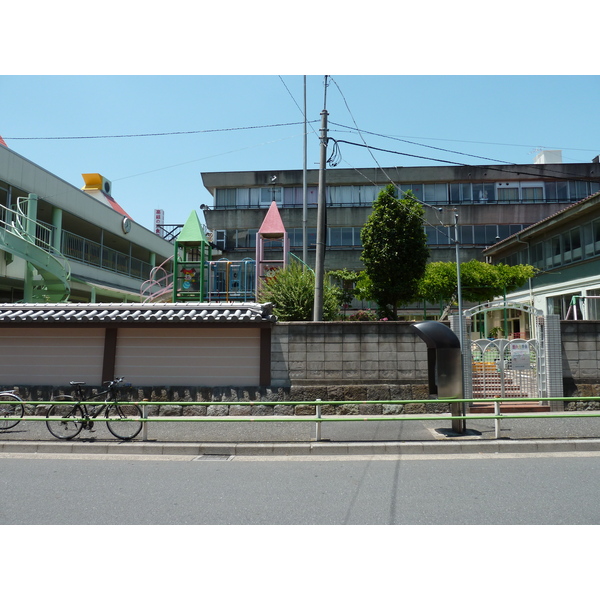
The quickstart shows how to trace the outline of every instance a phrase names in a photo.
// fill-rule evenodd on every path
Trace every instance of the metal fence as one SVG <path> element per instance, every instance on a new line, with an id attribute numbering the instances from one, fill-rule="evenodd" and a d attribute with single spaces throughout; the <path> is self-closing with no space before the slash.
<path id="1" fill-rule="evenodd" d="M 62 240 L 62 252 L 66 257 L 83 263 L 143 280 L 149 279 L 152 266 L 151 264 L 87 239 L 67 231 L 63 231 Z"/>
<path id="2" fill-rule="evenodd" d="M 426 399 L 351 401 L 325 401 L 318 399 L 314 401 L 221 401 L 217 402 L 205 401 L 119 401 L 123 405 L 137 405 L 142 409 L 143 417 L 139 420 L 143 421 L 142 438 L 145 442 L 148 438 L 148 423 L 180 422 L 187 423 L 199 422 L 221 423 L 250 422 L 290 422 L 314 422 L 316 427 L 315 434 L 316 441 L 321 441 L 321 427 L 323 423 L 342 422 L 410 421 L 471 420 L 495 420 L 495 439 L 499 438 L 500 422 L 506 419 L 522 419 L 591 418 L 600 417 L 600 412 L 592 411 L 578 411 L 554 413 L 501 413 L 502 402 L 539 402 L 543 398 L 513 398 L 507 399 L 497 398 L 495 402 L 495 412 L 488 414 L 469 414 L 461 416 L 453 416 L 447 413 L 375 414 L 323 414 L 323 408 L 327 406 L 359 406 L 462 403 L 471 401 L 466 399 Z M 315 407 L 314 414 L 300 415 L 288 415 L 184 416 L 164 416 L 150 415 L 150 408 L 162 406 L 207 406 L 232 406 L 241 407 L 274 406 Z M 38 410 L 56 404 L 73 404 L 73 402 L 62 402 L 51 400 L 24 402 L 31 409 L 26 411 L 23 421 L 45 421 L 47 416 L 38 414 Z M 577 401 L 588 402 L 600 402 L 600 397 L 576 397 Z M 557 401 L 574 401 L 573 397 L 551 398 Z M 111 420 L 100 415 L 91 420 L 100 422 Z M 99 405 L 99 401 L 84 401 L 80 404 Z M 2 404 L 18 404 L 19 401 L 2 400 Z"/>

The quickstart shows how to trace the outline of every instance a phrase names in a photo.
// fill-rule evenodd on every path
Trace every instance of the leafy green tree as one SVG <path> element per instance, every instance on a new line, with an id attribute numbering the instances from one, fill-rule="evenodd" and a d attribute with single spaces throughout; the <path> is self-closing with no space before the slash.
<path id="1" fill-rule="evenodd" d="M 373 206 L 373 210 L 361 232 L 363 251 L 361 257 L 369 283 L 368 287 L 371 298 L 379 305 L 382 316 L 389 316 L 396 319 L 398 306 L 407 304 L 417 297 L 419 282 L 424 273 L 429 253 L 423 222 L 424 210 L 412 192 L 404 192 L 402 198 L 398 198 L 396 186 L 391 184 L 380 192 Z"/>
<path id="2" fill-rule="evenodd" d="M 475 260 L 461 264 L 461 290 L 463 299 L 469 302 L 482 303 L 511 292 L 523 286 L 537 272 L 536 268 L 530 265 L 522 265 L 510 266 L 502 264 L 494 265 Z M 419 284 L 419 298 L 431 303 L 443 302 L 449 305 L 457 303 L 457 274 L 456 263 L 450 262 L 436 262 L 427 264 L 424 276 Z"/>
<path id="3" fill-rule="evenodd" d="M 292 262 L 285 268 L 274 271 L 261 285 L 258 296 L 260 302 L 273 304 L 273 313 L 282 321 L 311 321 L 313 316 L 315 277 L 314 272 L 296 262 Z M 340 302 L 340 289 L 324 281 L 323 292 L 323 320 L 334 320 L 338 317 Z"/>
<path id="4" fill-rule="evenodd" d="M 327 273 L 330 281 L 334 285 L 338 285 L 340 294 L 340 305 L 343 311 L 351 304 L 356 295 L 355 292 L 355 285 L 359 277 L 359 273 L 345 268 L 338 270 L 332 270 Z M 339 285 L 335 283 L 339 281 Z"/>

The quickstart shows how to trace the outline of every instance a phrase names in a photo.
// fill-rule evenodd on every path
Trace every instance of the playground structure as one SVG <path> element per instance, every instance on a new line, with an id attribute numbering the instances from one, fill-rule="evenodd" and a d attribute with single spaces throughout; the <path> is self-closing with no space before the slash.
<path id="1" fill-rule="evenodd" d="M 594 295 L 574 295 L 571 300 L 565 319 L 566 320 L 574 320 L 585 319 L 583 320 L 594 318 L 588 312 L 587 300 L 600 300 L 600 296 Z"/>
<path id="2" fill-rule="evenodd" d="M 222 259 L 207 262 L 208 271 L 206 301 L 254 301 L 256 294 L 256 280 L 255 276 L 256 266 L 256 261 L 248 257 L 238 261 L 233 261 L 226 259 Z"/>
<path id="3" fill-rule="evenodd" d="M 256 236 L 256 259 L 246 258 L 240 260 L 212 259 L 212 245 L 208 239 L 195 211 L 193 211 L 175 241 L 173 256 L 152 269 L 150 278 L 142 284 L 140 291 L 145 303 L 165 301 L 169 298 L 174 302 L 204 302 L 208 301 L 229 302 L 255 302 L 260 283 L 274 270 L 287 267 L 289 257 L 289 241 L 275 202 L 273 202 Z M 281 259 L 265 258 L 265 250 L 280 250 L 282 255 Z M 168 269 L 172 262 L 172 272 Z"/>

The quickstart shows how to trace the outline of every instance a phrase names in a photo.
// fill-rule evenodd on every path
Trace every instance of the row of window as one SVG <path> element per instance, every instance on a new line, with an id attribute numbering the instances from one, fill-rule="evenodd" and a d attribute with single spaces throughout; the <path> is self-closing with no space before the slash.
<path id="1" fill-rule="evenodd" d="M 589 289 L 582 292 L 583 298 L 579 297 L 573 301 L 575 294 L 571 293 L 547 298 L 547 314 L 555 314 L 559 315 L 561 320 L 583 320 L 600 320 L 600 289 Z"/>
<path id="2" fill-rule="evenodd" d="M 507 224 L 505 225 L 459 225 L 458 230 L 459 241 L 460 245 L 490 246 L 520 231 L 529 225 L 515 224 Z M 455 243 L 454 234 L 454 228 L 426 226 L 425 230 L 427 237 L 427 243 L 430 245 L 446 245 Z"/>
<path id="3" fill-rule="evenodd" d="M 242 230 L 218 231 L 216 238 L 217 246 L 231 250 L 236 249 L 251 249 L 256 248 L 256 236 L 259 229 L 246 229 Z M 361 247 L 361 241 L 360 237 L 361 227 L 338 227 L 327 229 L 326 246 L 331 247 Z M 291 249 L 299 249 L 303 247 L 303 228 L 292 228 L 287 230 L 288 237 Z M 307 247 L 315 249 L 317 232 L 315 228 L 307 228 Z M 283 245 L 281 240 L 265 241 L 265 249 L 279 248 Z"/>
<path id="4" fill-rule="evenodd" d="M 446 205 L 488 203 L 516 203 L 571 202 L 580 200 L 600 190 L 600 183 L 583 181 L 561 181 L 547 182 L 537 181 L 475 183 L 405 183 L 398 185 L 401 191 L 411 190 L 418 199 L 427 204 L 436 205 Z M 267 208 L 274 200 L 279 207 L 296 208 L 303 206 L 303 189 L 299 187 L 268 187 L 264 188 L 236 188 L 216 190 L 215 209 L 240 208 Z M 371 206 L 384 186 L 371 185 L 328 186 L 326 190 L 327 206 Z M 307 188 L 307 205 L 315 207 L 318 199 L 318 189 L 312 186 Z"/>
<path id="5" fill-rule="evenodd" d="M 521 230 L 528 225 L 514 225 L 460 225 L 458 231 L 460 245 L 488 246 Z M 257 229 L 227 230 L 216 231 L 215 239 L 217 246 L 231 250 L 256 248 Z M 326 246 L 331 247 L 343 247 L 358 248 L 362 247 L 360 236 L 361 227 L 332 227 L 327 229 Z M 454 228 L 426 226 L 427 244 L 432 245 L 451 245 L 455 244 L 454 235 Z M 291 249 L 298 249 L 303 247 L 303 228 L 292 228 L 287 231 Z M 307 248 L 314 248 L 316 243 L 316 228 L 307 228 Z M 265 248 L 272 248 L 281 247 L 281 241 L 265 242 Z"/>
<path id="6" fill-rule="evenodd" d="M 542 270 L 547 270 L 596 256 L 600 255 L 600 218 L 580 226 L 575 227 L 560 234 L 555 235 L 545 240 L 531 245 L 529 256 L 526 248 L 517 252 L 506 258 L 504 262 L 509 265 L 524 264 L 530 264 Z"/>

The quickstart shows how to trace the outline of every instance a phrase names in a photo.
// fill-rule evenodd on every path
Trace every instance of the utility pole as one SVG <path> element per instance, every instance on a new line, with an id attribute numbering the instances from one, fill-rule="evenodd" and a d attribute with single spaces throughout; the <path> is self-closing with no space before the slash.
<path id="1" fill-rule="evenodd" d="M 303 156 L 303 262 L 306 267 L 308 260 L 307 224 L 307 112 L 306 89 L 306 76 L 304 76 L 304 133 Z"/>
<path id="2" fill-rule="evenodd" d="M 460 344 L 460 364 L 461 374 L 460 372 L 462 394 L 464 399 L 465 382 L 464 369 L 464 347 L 463 312 L 460 255 L 460 248 L 459 229 L 458 225 L 459 219 L 457 208 L 454 213 L 454 231 L 456 259 L 457 281 L 458 319 L 459 336 Z M 452 425 L 454 431 L 458 433 L 464 433 L 466 426 L 466 420 L 453 420 Z M 458 416 L 464 416 L 466 413 L 466 403 L 461 403 L 460 405 L 456 404 L 452 405 L 453 413 L 458 412 Z"/>
<path id="3" fill-rule="evenodd" d="M 324 110 L 321 113 L 320 146 L 320 163 L 318 183 L 317 231 L 316 246 L 315 271 L 315 285 L 314 298 L 313 321 L 323 321 L 323 295 L 324 273 L 326 230 L 326 158 L 328 137 L 327 136 L 327 118 L 328 114 L 326 110 L 327 75 L 325 78 Z"/>

